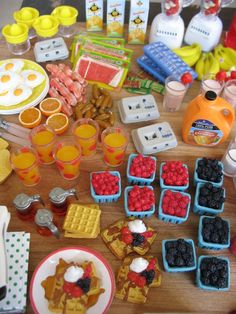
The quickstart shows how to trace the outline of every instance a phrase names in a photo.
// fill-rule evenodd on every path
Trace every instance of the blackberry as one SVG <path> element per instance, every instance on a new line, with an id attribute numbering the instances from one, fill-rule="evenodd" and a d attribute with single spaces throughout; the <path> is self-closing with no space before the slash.
<path id="1" fill-rule="evenodd" d="M 217 287 L 219 288 L 223 288 L 227 287 L 227 278 L 224 278 L 222 277 L 218 279 L 217 283 Z"/>
<path id="2" fill-rule="evenodd" d="M 223 175 L 222 168 L 218 161 L 214 159 L 210 159 L 204 158 L 198 161 L 198 166 L 196 170 L 200 179 L 208 181 L 216 182 L 220 182 L 222 178 Z"/>
<path id="3" fill-rule="evenodd" d="M 227 262 L 220 259 L 218 258 L 213 257 L 209 258 L 204 258 L 201 263 L 200 268 L 200 279 L 202 283 L 206 285 L 210 285 L 217 288 L 223 288 L 227 287 L 228 275 L 228 267 Z"/>
<path id="4" fill-rule="evenodd" d="M 147 284 L 149 285 L 153 282 L 155 275 L 155 271 L 153 270 L 149 270 L 148 272 L 147 270 L 146 278 L 145 276 Z"/>
<path id="5" fill-rule="evenodd" d="M 183 239 L 179 239 L 175 241 L 171 241 L 175 243 L 173 243 L 173 247 L 167 246 L 165 246 L 166 250 L 166 259 L 169 266 L 172 267 L 177 266 L 175 267 L 193 266 L 194 262 L 192 245 Z"/>
<path id="6" fill-rule="evenodd" d="M 175 266 L 175 260 L 174 255 L 168 253 L 166 256 L 166 259 L 169 266 Z"/>
<path id="7" fill-rule="evenodd" d="M 208 204 L 206 197 L 205 199 L 205 196 L 200 196 L 199 199 L 199 205 L 202 206 L 207 207 L 207 203 Z"/>
<path id="8" fill-rule="evenodd" d="M 145 240 L 145 237 L 142 235 L 138 233 L 132 233 L 133 238 L 132 245 L 133 246 L 138 246 L 142 244 Z"/>
<path id="9" fill-rule="evenodd" d="M 181 267 L 186 265 L 184 260 L 180 257 L 177 257 L 175 260 L 175 262 L 176 266 Z"/>
<path id="10" fill-rule="evenodd" d="M 229 227 L 227 221 L 225 221 L 221 218 L 220 217 L 217 217 L 213 218 L 204 218 L 202 221 L 202 234 L 204 241 L 209 242 L 222 244 L 226 244 L 228 241 Z"/>
<path id="11" fill-rule="evenodd" d="M 80 279 L 76 282 L 76 285 L 80 287 L 83 291 L 85 293 L 87 293 L 90 289 L 91 279 L 87 277 L 86 278 Z"/>

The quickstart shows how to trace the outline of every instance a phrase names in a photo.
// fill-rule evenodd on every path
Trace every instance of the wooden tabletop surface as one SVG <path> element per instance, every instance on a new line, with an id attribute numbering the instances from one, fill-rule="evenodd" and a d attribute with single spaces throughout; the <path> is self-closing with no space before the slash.
<path id="1" fill-rule="evenodd" d="M 235 298 L 236 288 L 236 268 L 235 257 L 230 254 L 227 249 L 219 252 L 203 250 L 196 247 L 198 256 L 205 254 L 209 255 L 213 254 L 230 257 L 231 266 L 231 286 L 229 292 L 208 292 L 198 289 L 195 285 L 195 272 L 175 274 L 166 273 L 163 269 L 161 249 L 161 240 L 171 238 L 192 238 L 197 245 L 198 216 L 191 211 L 188 221 L 179 225 L 165 223 L 157 219 L 156 215 L 152 216 L 147 222 L 157 230 L 157 238 L 151 248 L 150 252 L 158 257 L 162 272 L 162 287 L 150 289 L 147 302 L 143 305 L 136 305 L 119 300 L 115 298 L 108 312 L 110 314 L 117 314 L 122 312 L 126 314 L 153 313 L 168 313 L 172 312 L 185 313 L 213 313 L 226 314 L 236 308 Z M 63 232 L 59 240 L 53 237 L 43 237 L 38 234 L 33 223 L 20 220 L 17 216 L 12 202 L 16 195 L 23 192 L 30 195 L 39 193 L 49 207 L 48 194 L 53 187 L 58 186 L 66 189 L 71 188 L 77 188 L 80 203 L 92 203 L 89 187 L 89 175 L 91 171 L 109 170 L 102 160 L 101 146 L 99 145 L 97 153 L 92 159 L 84 160 L 81 164 L 81 175 L 76 181 L 67 181 L 62 178 L 54 165 L 40 167 L 42 178 L 40 183 L 34 187 L 24 187 L 14 172 L 4 184 L 0 185 L 0 205 L 6 205 L 11 213 L 11 219 L 8 231 L 25 231 L 31 233 L 29 266 L 29 273 L 28 288 L 33 273 L 40 261 L 50 253 L 60 248 L 79 245 L 98 250 L 107 260 L 111 265 L 115 274 L 121 263 L 109 250 L 103 242 L 100 236 L 96 239 L 78 239 L 64 238 Z M 194 82 L 187 94 L 179 112 L 174 113 L 164 112 L 162 106 L 163 96 L 154 93 L 161 116 L 156 122 L 169 122 L 173 129 L 178 141 L 178 147 L 157 154 L 158 162 L 158 169 L 161 161 L 170 160 L 179 160 L 185 162 L 190 170 L 190 193 L 194 196 L 193 179 L 193 170 L 195 159 L 199 157 L 207 157 L 221 159 L 230 140 L 235 134 L 235 126 L 227 141 L 214 148 L 191 146 L 184 143 L 181 137 L 182 117 L 187 104 L 191 99 L 198 95 L 200 86 L 198 82 Z M 236 197 L 232 179 L 225 176 L 224 184 L 227 194 L 223 217 L 230 219 L 232 235 L 236 234 L 236 216 L 235 207 Z M 111 223 L 120 218 L 125 218 L 123 194 L 117 203 L 102 204 L 101 228 L 105 228 Z M 129 135 L 129 142 L 125 162 L 117 170 L 121 172 L 123 189 L 127 184 L 125 172 L 129 153 L 136 152 L 130 134 L 130 130 L 152 123 L 143 123 L 127 125 L 122 124 L 115 104 L 114 109 L 116 116 L 116 125 L 125 129 Z M 8 52 L 5 42 L 0 41 L 0 61 L 13 56 Z M 129 46 L 134 52 L 132 70 L 138 70 L 135 60 L 142 52 L 142 46 Z M 112 92 L 112 96 L 115 103 L 123 97 L 133 96 L 122 89 L 119 93 Z M 157 206 L 159 202 L 160 188 L 157 180 L 154 185 Z M 22 57 L 26 59 L 35 60 L 32 49 Z M 18 122 L 18 115 L 5 116 L 8 121 Z M 58 139 L 72 137 L 71 128 Z M 27 314 L 33 313 L 28 296 Z M 64 218 L 55 217 L 55 218 L 61 228 Z M 89 86 L 88 95 L 92 92 Z M 80 23 L 79 30 L 84 27 Z M 11 144 L 11 149 L 16 145 Z M 70 122 L 74 122 L 71 117 Z"/>

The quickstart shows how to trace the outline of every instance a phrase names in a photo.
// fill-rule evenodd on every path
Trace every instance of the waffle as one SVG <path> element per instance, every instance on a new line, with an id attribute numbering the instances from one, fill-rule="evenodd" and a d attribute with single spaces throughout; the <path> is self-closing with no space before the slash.
<path id="1" fill-rule="evenodd" d="M 146 302 L 149 289 L 152 287 L 156 287 L 160 286 L 161 282 L 161 276 L 158 264 L 157 261 L 154 268 L 155 272 L 155 276 L 152 283 L 150 285 L 146 285 L 143 287 L 138 287 L 135 283 L 130 281 L 128 278 L 128 274 L 130 271 L 130 267 L 129 267 L 134 257 L 126 257 L 123 262 L 122 266 L 119 268 L 117 276 L 117 282 L 116 286 L 117 288 L 116 293 L 116 297 L 122 300 L 126 300 L 129 302 L 138 304 Z M 152 256 L 145 256 L 144 258 L 148 260 L 149 261 L 154 257 Z"/>
<path id="2" fill-rule="evenodd" d="M 100 232 L 100 219 L 101 211 L 98 205 L 89 205 L 71 204 L 68 208 L 66 216 L 64 221 L 63 228 L 65 231 L 65 237 L 80 238 L 96 238 Z"/>
<path id="3" fill-rule="evenodd" d="M 126 219 L 121 219 L 112 224 L 105 229 L 101 232 L 101 236 L 103 240 L 112 253 L 119 259 L 124 259 L 126 255 L 130 254 L 131 252 L 135 252 L 139 254 L 139 255 L 143 255 L 147 253 L 156 237 L 156 232 L 151 228 L 147 226 L 146 225 L 147 231 L 152 231 L 154 232 L 153 236 L 147 239 L 143 243 L 138 246 L 134 246 L 127 244 L 121 240 L 121 230 L 123 227 L 127 227 L 130 220 Z"/>
<path id="4" fill-rule="evenodd" d="M 45 297 L 48 301 L 48 308 L 51 312 L 63 314 L 81 314 L 86 313 L 87 309 L 96 303 L 98 299 L 100 294 L 105 290 L 100 288 L 100 279 L 96 277 L 96 270 L 92 262 L 88 262 L 86 261 L 81 264 L 77 264 L 72 262 L 68 263 L 61 258 L 56 268 L 55 275 L 47 277 L 41 284 L 45 291 Z M 85 269 L 88 264 L 90 264 L 92 269 L 90 275 L 91 280 L 89 292 L 83 294 L 79 297 L 74 297 L 70 294 L 65 292 L 63 289 L 63 285 L 65 284 L 64 275 L 67 268 L 73 265 L 79 266 Z"/>

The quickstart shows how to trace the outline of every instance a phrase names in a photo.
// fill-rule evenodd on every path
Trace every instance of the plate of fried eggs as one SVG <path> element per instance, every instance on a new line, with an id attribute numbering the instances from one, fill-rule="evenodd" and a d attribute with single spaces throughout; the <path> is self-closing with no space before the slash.
<path id="1" fill-rule="evenodd" d="M 38 64 L 30 60 L 22 59 L 9 59 L 0 61 L 0 114 L 14 114 L 18 113 L 24 109 L 35 106 L 47 95 L 49 88 L 49 79 L 44 69 Z"/>

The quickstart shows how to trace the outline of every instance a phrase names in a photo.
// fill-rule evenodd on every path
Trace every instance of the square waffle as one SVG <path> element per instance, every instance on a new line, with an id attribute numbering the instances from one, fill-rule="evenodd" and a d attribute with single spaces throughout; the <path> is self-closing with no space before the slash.
<path id="1" fill-rule="evenodd" d="M 66 216 L 64 221 L 63 228 L 65 231 L 65 237 L 80 238 L 96 238 L 100 232 L 100 219 L 101 211 L 97 205 L 89 205 L 71 204 L 68 208 Z"/>
<path id="2" fill-rule="evenodd" d="M 148 292 L 151 287 L 156 287 L 160 286 L 161 282 L 161 276 L 160 271 L 157 260 L 154 267 L 155 274 L 154 278 L 151 284 L 146 284 L 142 287 L 138 287 L 134 282 L 130 281 L 128 277 L 128 273 L 130 272 L 130 265 L 135 257 L 126 257 L 123 262 L 123 263 L 118 270 L 116 288 L 117 287 L 116 293 L 116 297 L 123 300 L 127 300 L 128 302 L 135 303 L 145 303 L 147 299 Z M 154 257 L 152 256 L 145 256 L 144 258 L 149 261 Z"/>
<path id="3" fill-rule="evenodd" d="M 152 237 L 145 239 L 145 242 L 137 246 L 132 246 L 131 244 L 127 244 L 121 240 L 121 229 L 128 226 L 128 222 L 134 219 L 121 219 L 112 224 L 105 229 L 101 232 L 101 236 L 103 240 L 112 253 L 119 259 L 124 259 L 124 257 L 132 252 L 136 252 L 140 255 L 142 255 L 146 254 L 149 250 L 156 237 L 156 232 L 151 228 L 147 226 L 146 225 L 147 231 L 152 231 L 153 233 Z"/>
<path id="4" fill-rule="evenodd" d="M 100 294 L 105 290 L 100 288 L 100 280 L 96 274 L 96 270 L 93 263 L 86 261 L 78 265 L 78 264 L 72 262 L 68 263 L 61 258 L 56 268 L 55 275 L 47 277 L 41 284 L 45 291 L 45 297 L 48 301 L 48 307 L 50 311 L 57 313 L 77 314 L 81 314 L 86 313 L 87 309 L 96 303 L 98 299 Z M 90 277 L 91 281 L 88 293 L 84 293 L 80 296 L 76 297 L 68 293 L 63 290 L 63 286 L 65 283 L 64 275 L 67 269 L 71 266 L 77 266 L 81 267 L 85 270 L 88 265 L 92 266 L 91 267 Z"/>

